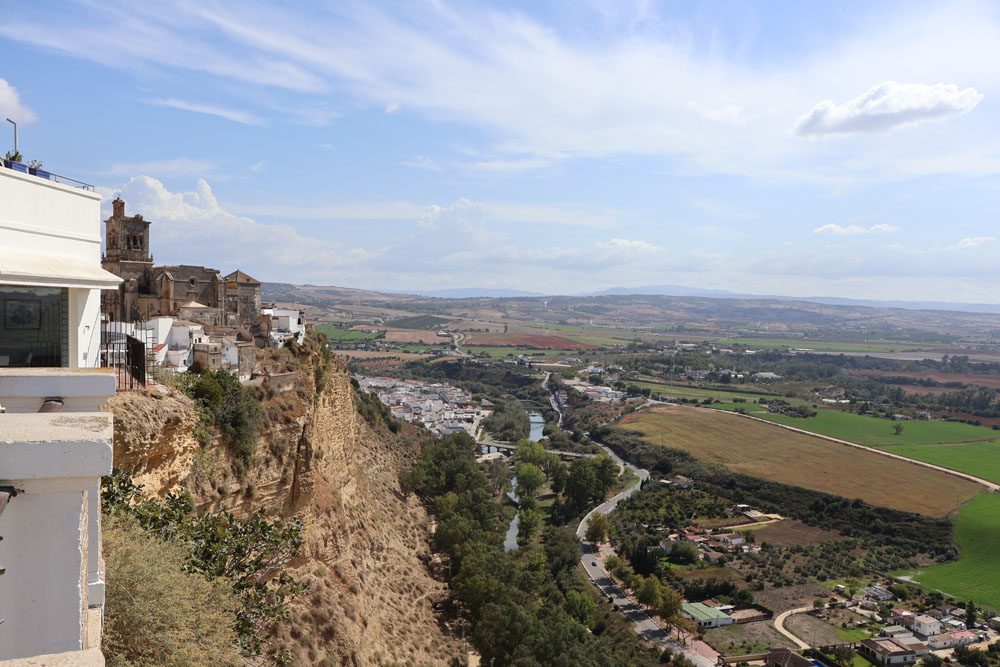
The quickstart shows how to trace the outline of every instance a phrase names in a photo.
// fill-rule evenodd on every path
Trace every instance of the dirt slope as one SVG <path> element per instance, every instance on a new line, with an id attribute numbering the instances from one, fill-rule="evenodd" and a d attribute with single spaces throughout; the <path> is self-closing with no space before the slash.
<path id="1" fill-rule="evenodd" d="M 115 464 L 130 469 L 149 492 L 160 495 L 181 485 L 189 489 L 202 506 L 209 509 L 224 506 L 243 514 L 262 507 L 272 516 L 296 516 L 304 523 L 305 545 L 291 572 L 310 586 L 294 606 L 290 619 L 275 631 L 276 640 L 292 652 L 292 665 L 443 665 L 466 653 L 464 645 L 446 633 L 435 616 L 433 605 L 446 597 L 446 586 L 429 575 L 429 517 L 414 497 L 406 498 L 399 492 L 398 472 L 412 454 L 417 435 L 412 431 L 394 435 L 383 429 L 373 430 L 355 410 L 349 375 L 342 361 L 332 360 L 317 397 L 314 372 L 321 355 L 307 349 L 291 359 L 279 356 L 271 360 L 299 373 L 296 390 L 276 395 L 264 388 L 259 389 L 268 424 L 258 445 L 254 463 L 241 482 L 232 472 L 231 457 L 217 441 L 203 448 L 193 435 L 197 418 L 192 402 L 176 393 L 166 396 L 120 394 L 109 404 L 116 417 Z"/>

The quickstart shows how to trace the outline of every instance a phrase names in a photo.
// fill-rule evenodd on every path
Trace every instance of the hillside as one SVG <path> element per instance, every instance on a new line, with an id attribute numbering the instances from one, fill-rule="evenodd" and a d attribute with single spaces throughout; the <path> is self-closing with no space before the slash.
<path id="1" fill-rule="evenodd" d="M 309 587 L 295 603 L 290 618 L 275 631 L 274 642 L 291 650 L 293 664 L 448 664 L 453 657 L 465 655 L 464 645 L 443 632 L 432 605 L 446 596 L 446 587 L 428 574 L 430 518 L 415 498 L 402 496 L 398 483 L 398 470 L 411 458 L 422 435 L 407 429 L 393 435 L 383 426 L 373 427 L 358 414 L 347 368 L 337 360 L 324 361 L 315 344 L 294 354 L 284 351 L 263 358 L 273 369 L 296 372 L 296 387 L 280 394 L 262 385 L 256 391 L 265 415 L 265 425 L 252 462 L 242 480 L 235 473 L 231 455 L 221 443 L 198 436 L 198 418 L 192 402 L 177 390 L 164 394 L 119 393 L 108 406 L 116 414 L 115 463 L 133 473 L 135 481 L 144 484 L 148 493 L 161 495 L 179 486 L 188 489 L 203 509 L 227 508 L 243 516 L 261 507 L 272 517 L 297 517 L 304 525 L 304 546 L 290 573 Z"/>

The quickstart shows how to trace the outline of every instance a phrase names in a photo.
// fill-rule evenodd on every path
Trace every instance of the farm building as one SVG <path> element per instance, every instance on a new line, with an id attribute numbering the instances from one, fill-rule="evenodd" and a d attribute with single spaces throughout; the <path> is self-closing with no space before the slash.
<path id="1" fill-rule="evenodd" d="M 717 627 L 734 623 L 734 618 L 716 608 L 707 605 L 703 603 L 684 603 L 682 606 L 682 614 L 686 617 L 696 622 L 700 627 L 705 628 Z"/>
<path id="2" fill-rule="evenodd" d="M 915 664 L 917 657 L 916 652 L 889 638 L 867 639 L 860 642 L 859 650 L 861 654 L 877 664 L 884 665 L 902 665 Z"/>

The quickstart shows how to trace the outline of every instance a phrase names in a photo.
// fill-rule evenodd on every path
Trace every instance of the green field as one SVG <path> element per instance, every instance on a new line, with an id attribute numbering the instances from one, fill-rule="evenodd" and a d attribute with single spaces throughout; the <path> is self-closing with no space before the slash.
<path id="1" fill-rule="evenodd" d="M 331 341 L 346 341 L 370 339 L 375 339 L 377 334 L 367 333 L 369 332 L 346 329 L 327 323 L 323 323 L 316 326 L 318 331 L 322 333 Z"/>
<path id="2" fill-rule="evenodd" d="M 961 555 L 957 562 L 926 568 L 912 577 L 927 589 L 937 589 L 963 600 L 971 600 L 980 605 L 1000 608 L 1000 520 L 1000 494 L 984 493 L 974 498 L 964 506 L 954 522 L 955 534 Z"/>
<path id="3" fill-rule="evenodd" d="M 723 338 L 717 339 L 720 344 L 745 346 L 750 348 L 767 349 L 785 348 L 802 349 L 810 349 L 820 352 L 868 352 L 875 353 L 900 352 L 929 349 L 930 345 L 907 342 L 888 341 L 883 339 L 861 342 L 839 341 L 825 341 L 805 339 L 768 339 L 746 338 Z"/>
<path id="4" fill-rule="evenodd" d="M 899 435 L 894 434 L 892 420 L 829 409 L 819 409 L 816 417 L 802 418 L 768 413 L 765 407 L 755 404 L 728 403 L 712 406 L 720 409 L 733 410 L 743 408 L 753 415 L 773 422 L 856 443 L 876 447 L 909 458 L 960 471 L 1000 483 L 1000 433 L 989 428 L 939 420 L 916 420 L 904 422 L 904 431 Z"/>
<path id="5" fill-rule="evenodd" d="M 893 428 L 895 422 L 887 419 L 852 413 L 834 409 L 818 408 L 816 417 L 802 418 L 769 413 L 764 406 L 756 404 L 725 404 L 713 407 L 725 409 L 743 408 L 755 416 L 777 423 L 788 425 L 815 433 L 874 447 L 888 447 L 902 445 L 927 445 L 1000 441 L 1000 431 L 994 431 L 990 428 L 940 420 L 915 420 L 903 422 L 903 433 L 895 436 Z M 788 401 L 794 404 L 802 401 Z"/>
<path id="6" fill-rule="evenodd" d="M 895 445 L 880 448 L 892 453 L 974 475 L 1000 484 L 1000 442 L 993 441 L 954 445 Z"/>
<path id="7" fill-rule="evenodd" d="M 655 393 L 670 396 L 701 399 L 706 398 L 725 400 L 731 400 L 735 398 L 740 398 L 750 401 L 756 401 L 762 395 L 721 389 L 681 386 L 641 381 L 629 382 L 627 384 L 649 389 Z"/>

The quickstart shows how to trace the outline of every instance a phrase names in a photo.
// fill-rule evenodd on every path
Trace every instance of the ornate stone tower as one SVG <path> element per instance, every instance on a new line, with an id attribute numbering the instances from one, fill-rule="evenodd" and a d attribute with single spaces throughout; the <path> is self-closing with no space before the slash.
<path id="1" fill-rule="evenodd" d="M 149 232 L 150 221 L 144 220 L 141 214 L 125 217 L 125 201 L 118 197 L 112 202 L 112 215 L 105 221 L 106 233 L 106 246 L 102 262 L 104 269 L 121 277 L 123 281 L 118 291 L 104 291 L 102 297 L 103 311 L 112 318 L 123 321 L 134 319 L 130 311 L 138 306 L 138 295 L 149 291 L 149 275 L 153 265 L 153 259 L 150 253 Z"/>

